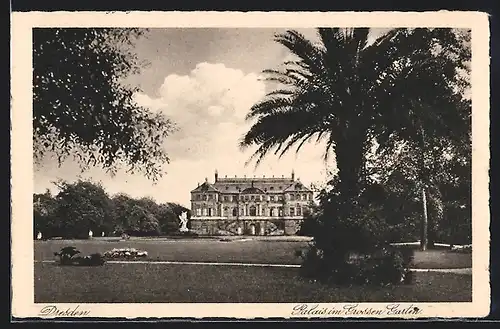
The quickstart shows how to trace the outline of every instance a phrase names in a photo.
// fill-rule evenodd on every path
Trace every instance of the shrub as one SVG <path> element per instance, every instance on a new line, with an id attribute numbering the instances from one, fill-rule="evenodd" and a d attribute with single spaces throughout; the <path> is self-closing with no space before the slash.
<path id="1" fill-rule="evenodd" d="M 80 257 L 76 257 L 74 260 L 73 265 L 86 266 L 100 266 L 104 265 L 105 261 L 101 254 L 97 253 L 95 253 L 88 256 Z"/>
<path id="2" fill-rule="evenodd" d="M 409 269 L 413 255 L 413 251 L 409 249 L 402 251 L 385 247 L 370 253 L 348 252 L 344 254 L 344 258 L 340 253 L 334 256 L 327 257 L 332 261 L 330 262 L 325 261 L 325 256 L 323 252 L 313 245 L 305 250 L 297 250 L 295 255 L 304 259 L 300 270 L 302 277 L 313 279 L 317 279 L 323 282 L 327 283 L 343 285 L 350 285 L 354 284 L 361 285 L 378 285 L 399 284 L 403 283 L 408 284 L 412 282 L 412 275 Z"/>
<path id="3" fill-rule="evenodd" d="M 59 257 L 59 261 L 60 265 L 71 265 L 74 261 L 74 257 L 79 254 L 80 254 L 80 251 L 75 248 L 77 247 L 71 246 L 67 247 L 62 248 L 59 252 L 54 252 L 54 256 Z"/>
<path id="4" fill-rule="evenodd" d="M 372 284 L 376 285 L 395 284 L 412 281 L 408 270 L 412 255 L 412 250 L 397 250 L 388 246 L 394 227 L 386 217 L 383 207 L 361 198 L 343 203 L 334 196 L 324 204 L 314 217 L 314 225 L 308 226 L 313 229 L 312 235 L 314 239 L 307 251 L 299 253 L 303 259 L 301 270 L 302 276 L 334 284 Z"/>
<path id="5" fill-rule="evenodd" d="M 77 256 L 81 252 L 72 246 L 62 248 L 60 252 L 56 252 L 53 254 L 59 258 L 59 265 L 84 266 L 100 266 L 104 265 L 105 261 L 101 254 L 97 253 L 92 254 L 88 256 Z"/>

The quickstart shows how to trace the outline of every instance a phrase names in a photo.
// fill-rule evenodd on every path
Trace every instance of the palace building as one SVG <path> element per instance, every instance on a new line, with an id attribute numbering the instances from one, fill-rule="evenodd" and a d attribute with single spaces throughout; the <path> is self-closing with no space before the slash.
<path id="1" fill-rule="evenodd" d="M 304 213 L 308 211 L 313 200 L 313 192 L 304 185 L 299 179 L 295 179 L 294 172 L 289 178 L 264 177 L 219 177 L 216 170 L 213 184 L 207 180 L 191 191 L 191 209 L 190 228 L 199 234 L 210 235 L 230 234 L 241 235 L 296 235 L 304 218 Z"/>

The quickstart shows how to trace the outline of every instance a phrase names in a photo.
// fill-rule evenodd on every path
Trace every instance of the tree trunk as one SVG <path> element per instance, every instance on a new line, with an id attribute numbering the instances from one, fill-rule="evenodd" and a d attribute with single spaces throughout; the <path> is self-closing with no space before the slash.
<path id="1" fill-rule="evenodd" d="M 341 202 L 345 203 L 347 213 L 349 213 L 355 205 L 354 204 L 360 192 L 361 184 L 361 177 L 362 167 L 364 163 L 364 159 L 363 144 L 362 140 L 356 140 L 353 138 L 346 140 L 342 140 L 337 143 L 336 152 L 336 160 L 338 172 L 338 186 L 334 187 L 339 192 Z"/>
<path id="2" fill-rule="evenodd" d="M 423 213 L 422 220 L 421 237 L 420 246 L 423 251 L 427 250 L 428 244 L 428 221 L 427 204 L 426 191 L 425 187 L 422 187 L 422 195 Z"/>

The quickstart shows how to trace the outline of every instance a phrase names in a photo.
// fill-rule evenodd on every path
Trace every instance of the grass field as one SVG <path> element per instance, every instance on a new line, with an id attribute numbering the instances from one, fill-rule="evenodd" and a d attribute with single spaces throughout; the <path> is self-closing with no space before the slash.
<path id="1" fill-rule="evenodd" d="M 200 262 L 233 262 L 256 263 L 287 264 L 300 264 L 301 259 L 295 256 L 295 250 L 306 247 L 308 242 L 301 241 L 297 242 L 287 241 L 242 241 L 222 242 L 211 239 L 196 239 L 192 240 L 131 240 L 127 241 L 83 240 L 65 241 L 61 240 L 47 241 L 35 241 L 34 256 L 37 261 L 54 259 L 53 253 L 66 246 L 74 246 L 85 255 L 98 252 L 103 253 L 114 248 L 122 248 L 129 247 L 147 251 L 149 260 Z M 472 254 L 456 253 L 440 250 L 431 250 L 424 252 L 416 251 L 412 268 L 468 268 L 472 266 Z"/>
<path id="2" fill-rule="evenodd" d="M 34 251 L 35 303 L 62 302 L 100 303 L 183 302 L 295 302 L 418 301 L 422 302 L 471 301 L 472 276 L 447 273 L 415 273 L 414 284 L 391 287 L 330 287 L 317 283 L 301 280 L 298 274 L 298 268 L 227 266 L 145 263 L 120 264 L 108 263 L 101 267 L 62 267 L 52 263 L 39 263 L 55 259 L 52 253 L 66 246 L 75 246 L 85 255 L 97 252 L 103 253 L 114 248 L 131 247 L 147 251 L 151 260 L 198 262 L 228 262 L 290 264 L 300 264 L 300 260 L 293 255 L 295 250 L 306 246 L 308 242 L 274 241 L 244 241 L 222 242 L 215 240 L 202 239 L 166 241 L 136 240 L 116 242 L 102 241 L 36 241 Z M 471 267 L 471 255 L 437 251 L 417 252 L 412 268 L 454 268 Z"/>
<path id="3" fill-rule="evenodd" d="M 471 301 L 471 276 L 465 275 L 434 273 L 416 273 L 415 283 L 411 285 L 381 288 L 371 287 L 327 287 L 321 284 L 303 281 L 298 276 L 298 269 L 294 268 L 227 267 L 223 266 L 145 264 L 107 264 L 102 267 L 61 267 L 54 264 L 39 263 L 35 265 L 35 303 L 63 302 L 98 303 L 195 302 L 241 303 L 264 302 L 340 302 L 371 301 L 375 302 L 396 301 L 442 302 L 447 301 Z"/>

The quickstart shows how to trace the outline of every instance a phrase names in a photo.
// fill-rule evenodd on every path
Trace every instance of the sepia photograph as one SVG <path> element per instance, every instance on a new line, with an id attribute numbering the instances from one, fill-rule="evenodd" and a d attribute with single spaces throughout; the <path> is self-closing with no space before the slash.
<path id="1" fill-rule="evenodd" d="M 41 13 L 29 24 L 31 53 L 22 49 L 32 66 L 24 67 L 24 81 L 31 81 L 31 88 L 20 86 L 33 110 L 12 107 L 14 132 L 16 113 L 24 112 L 25 142 L 18 149 L 19 168 L 11 157 L 17 180 L 19 218 L 13 209 L 13 264 L 30 267 L 16 288 L 33 303 L 30 316 L 49 317 L 100 316 L 110 304 L 130 306 L 139 316 L 158 305 L 171 304 L 192 312 L 190 316 L 233 317 L 221 310 L 210 314 L 210 304 L 236 312 L 238 305 L 255 305 L 272 315 L 271 305 L 282 305 L 275 317 L 422 317 L 452 314 L 460 316 L 455 305 L 486 315 L 489 311 L 488 114 L 488 75 L 473 75 L 474 24 L 421 25 L 387 22 L 386 27 L 361 18 L 356 26 L 334 19 L 296 26 L 286 19 L 271 25 L 272 15 L 262 15 L 263 25 L 244 25 L 245 20 L 223 25 L 196 23 L 162 27 L 142 14 L 134 26 L 133 15 L 117 17 L 118 23 L 102 26 L 83 19 L 54 24 Z M 166 308 L 153 312 L 156 316 L 177 317 Z M 241 306 L 240 313 L 259 314 Z M 92 305 L 107 304 L 99 311 Z M 121 316 L 109 310 L 108 316 Z M 24 98 L 14 92 L 13 99 Z"/>

